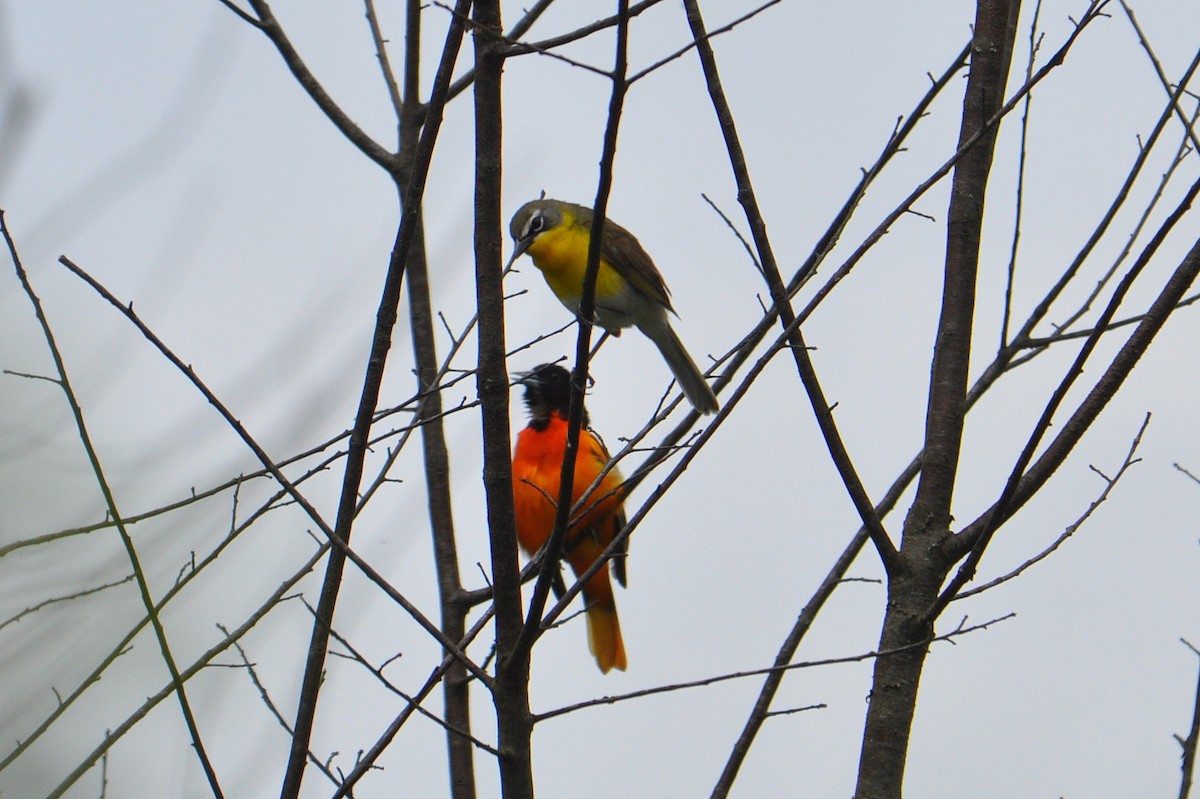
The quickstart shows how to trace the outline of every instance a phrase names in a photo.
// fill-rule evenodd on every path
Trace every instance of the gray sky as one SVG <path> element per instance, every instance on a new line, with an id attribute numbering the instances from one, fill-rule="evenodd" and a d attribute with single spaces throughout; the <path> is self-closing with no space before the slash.
<path id="1" fill-rule="evenodd" d="M 290 77 L 270 43 L 214 0 L 175 4 L 0 1 L 0 204 L 52 322 L 120 508 L 128 515 L 154 509 L 258 467 L 205 401 L 119 315 L 55 262 L 65 253 L 128 302 L 203 378 L 274 457 L 284 459 L 350 426 L 398 209 L 388 178 L 341 137 Z M 1174 794 L 1199 663 L 1178 639 L 1200 644 L 1196 486 L 1171 464 L 1200 468 L 1194 373 L 1197 318 L 1190 308 L 1174 319 L 1052 484 L 997 536 L 981 567 L 982 580 L 1005 573 L 1045 547 L 1084 512 L 1116 470 L 1147 412 L 1154 413 L 1134 467 L 1090 520 L 1060 551 L 1012 583 L 951 606 L 938 631 L 1016 613 L 1016 618 L 933 649 L 923 680 L 906 775 L 908 796 L 1124 797 Z M 629 588 L 617 594 L 630 670 L 601 676 L 588 653 L 580 619 L 549 633 L 534 652 L 533 709 L 769 665 L 787 630 L 858 525 L 789 360 L 777 359 L 633 538 Z M 787 275 L 801 263 L 891 131 L 968 39 L 971 4 L 788 3 L 774 7 L 716 41 L 716 51 L 778 259 Z M 738 242 L 700 196 L 705 193 L 744 229 L 725 151 L 694 55 L 684 56 L 634 86 L 621 128 L 610 217 L 636 232 L 672 287 L 679 333 L 699 362 L 728 351 L 758 319 L 764 286 Z M 815 364 L 868 493 L 878 498 L 919 447 L 940 284 L 947 189 L 937 185 L 903 218 L 805 325 Z M 1021 320 L 1092 232 L 1161 111 L 1166 96 L 1119 5 L 1034 93 L 1014 313 Z M 582 711 L 541 724 L 534 733 L 539 792 L 546 796 L 707 796 L 760 685 L 749 679 Z M 540 193 L 591 203 L 610 88 L 603 78 L 552 59 L 525 55 L 505 67 L 504 214 Z M 102 519 L 104 511 L 60 393 L 47 382 L 0 376 L 0 546 Z M 800 670 L 786 680 L 775 707 L 828 706 L 767 721 L 733 795 L 849 796 L 853 788 L 871 666 L 869 662 Z M 26 738 L 142 615 L 137 589 L 128 583 L 0 627 L 0 720 L 9 741 Z M 182 592 L 164 617 L 178 657 L 187 663 L 239 623 L 313 552 L 312 525 L 292 507 L 268 514 Z M 49 733 L 0 774 L 5 795 L 44 796 L 166 678 L 154 640 L 144 633 Z M 425 217 L 436 305 L 455 331 L 473 314 L 471 97 L 448 107 L 426 194 Z M 391 147 L 395 127 L 360 4 L 279 3 L 276 12 L 323 85 L 371 136 Z M 964 525 L 995 499 L 1044 402 L 1077 350 L 1066 344 L 1009 376 L 970 416 L 954 515 Z M 190 684 L 205 738 L 231 796 L 276 796 L 288 742 L 242 669 L 210 669 Z M 437 611 L 418 443 L 412 441 L 355 528 L 356 549 L 431 616 Z M 121 579 L 130 569 L 117 535 L 109 529 L 0 556 L 0 622 L 42 601 Z M 108 761 L 109 795 L 205 796 L 205 786 L 173 701 L 164 702 L 115 747 Z M 592 367 L 591 421 L 615 450 L 647 422 L 670 378 L 653 345 L 633 332 L 606 344 Z M 372 584 L 350 571 L 335 626 L 376 664 L 402 651 L 387 673 L 404 691 L 418 688 L 439 650 Z M 880 220 L 953 152 L 963 80 L 958 77 L 866 200 L 818 278 L 826 277 Z M 403 706 L 357 665 L 332 657 L 313 746 L 346 770 Z M 1001 128 L 980 274 L 976 374 L 995 352 L 1011 238 L 1019 117 Z M 227 535 L 233 499 L 229 493 L 132 528 L 156 596 Z M 478 588 L 486 562 L 477 414 L 469 409 L 448 419 L 463 581 Z M 303 604 L 285 601 L 243 640 L 273 699 L 291 721 L 310 624 Z M 797 656 L 808 661 L 869 652 L 877 643 L 885 596 L 880 583 L 854 582 L 839 588 Z M 359 796 L 445 796 L 444 735 L 420 718 L 401 733 Z M 54 367 L 11 268 L 0 270 L 0 368 L 43 375 Z M 1133 6 L 1168 76 L 1181 76 L 1196 49 L 1200 5 L 1150 0 Z M 1048 319 L 1067 318 L 1117 254 L 1182 136 L 1176 123 L 1077 287 Z M 509 282 L 508 342 L 512 347 L 569 321 L 527 258 Z M 680 4 L 663 3 L 634 22 L 632 68 L 649 66 L 690 39 Z M 1186 216 L 1120 314 L 1137 313 L 1200 232 Z M 1050 1 L 1042 7 L 1042 60 L 1061 45 L 1086 3 Z M 400 323 L 382 404 L 401 404 L 413 391 L 409 337 Z M 570 2 L 548 13 L 532 34 L 544 38 L 611 12 L 609 2 Z M 512 357 L 514 371 L 573 352 L 573 331 Z M 431 81 L 447 11 L 427 6 L 425 89 Z M 563 52 L 606 68 L 613 40 L 606 34 Z M 711 29 L 758 4 L 728 0 L 704 6 Z M 310 497 L 332 518 L 337 473 L 313 480 Z M 475 734 L 494 742 L 491 702 L 476 690 Z M 394 3 L 380 12 L 398 61 L 404 18 Z M 242 488 L 239 521 L 271 493 L 262 479 Z M 1170 209 L 1197 172 L 1194 153 L 1162 202 Z M 498 792 L 495 767 L 478 755 L 481 796 Z M 878 558 L 865 550 L 852 576 L 879 579 Z M 100 773 L 93 769 L 67 795 L 98 796 Z M 305 796 L 329 795 L 329 782 L 310 767 Z M 446 392 L 447 406 L 475 397 L 470 379 Z M 1028 6 L 1014 64 L 1028 58 Z M 299 586 L 315 603 L 320 573 Z M 636 509 L 654 486 L 648 482 L 629 501 Z M 471 341 L 454 366 L 474 365 Z M 886 524 L 897 535 L 906 503 Z M 513 429 L 525 422 L 514 392 Z"/>

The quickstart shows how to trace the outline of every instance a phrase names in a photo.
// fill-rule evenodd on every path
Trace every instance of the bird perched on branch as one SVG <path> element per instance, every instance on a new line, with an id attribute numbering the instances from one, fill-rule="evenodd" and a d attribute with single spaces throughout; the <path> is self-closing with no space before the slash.
<path id="1" fill-rule="evenodd" d="M 690 403 L 701 414 L 715 413 L 719 407 L 715 395 L 669 323 L 668 312 L 674 313 L 666 284 L 651 259 L 634 236 L 626 229 L 606 219 L 603 227 L 599 269 L 595 292 L 595 321 L 613 335 L 619 335 L 622 328 L 635 326 L 656 345 Z M 515 249 L 510 264 L 523 253 L 528 253 L 560 301 L 574 313 L 578 313 L 583 290 L 593 213 L 591 208 L 552 199 L 540 199 L 524 204 L 511 219 L 510 232 L 515 242 Z"/>
<path id="2" fill-rule="evenodd" d="M 518 377 L 530 415 L 528 425 L 519 433 L 513 459 L 513 487 L 517 538 L 523 550 L 531 557 L 548 542 L 554 528 L 566 448 L 570 394 L 570 373 L 558 365 L 544 364 Z M 575 465 L 571 501 L 573 509 L 584 499 L 583 507 L 572 513 L 562 553 L 578 577 L 592 565 L 625 525 L 623 477 L 613 467 L 591 492 L 587 492 L 611 458 L 600 440 L 588 430 L 585 410 Z M 586 604 L 589 646 L 602 672 L 626 669 L 627 662 L 607 565 L 596 572 L 581 589 Z M 624 587 L 627 538 L 611 561 L 613 574 Z"/>

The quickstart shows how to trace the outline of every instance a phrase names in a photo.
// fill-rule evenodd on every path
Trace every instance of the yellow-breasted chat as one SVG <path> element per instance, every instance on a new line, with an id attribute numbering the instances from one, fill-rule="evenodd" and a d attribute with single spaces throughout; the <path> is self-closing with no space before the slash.
<path id="1" fill-rule="evenodd" d="M 613 335 L 619 335 L 622 328 L 635 326 L 656 345 L 688 400 L 702 414 L 715 413 L 719 407 L 715 395 L 669 323 L 668 312 L 674 313 L 663 277 L 638 241 L 628 230 L 606 219 L 603 230 L 595 296 L 595 321 Z M 513 215 L 509 230 L 516 244 L 512 260 L 527 252 L 559 300 L 574 313 L 578 313 L 586 267 L 593 210 L 584 206 L 552 199 L 540 199 L 526 203 Z"/>

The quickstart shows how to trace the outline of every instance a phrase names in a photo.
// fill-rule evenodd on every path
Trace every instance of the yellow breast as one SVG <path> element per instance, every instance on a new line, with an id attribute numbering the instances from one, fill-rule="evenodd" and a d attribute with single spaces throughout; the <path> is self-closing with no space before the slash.
<path id="1" fill-rule="evenodd" d="M 588 229 L 566 223 L 541 234 L 526 250 L 558 298 L 570 308 L 577 310 L 581 295 L 586 266 L 590 236 Z M 602 257 L 596 285 L 597 298 L 614 297 L 625 291 L 628 282 Z"/>

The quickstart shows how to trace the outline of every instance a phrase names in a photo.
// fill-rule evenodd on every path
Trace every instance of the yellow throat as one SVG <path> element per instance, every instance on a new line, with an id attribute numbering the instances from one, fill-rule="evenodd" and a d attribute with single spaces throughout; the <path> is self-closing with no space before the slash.
<path id="1" fill-rule="evenodd" d="M 568 211 L 563 211 L 561 223 L 539 234 L 526 250 L 556 295 L 564 304 L 577 309 L 581 295 L 586 268 L 591 228 L 578 223 L 576 216 Z M 601 258 L 596 287 L 596 298 L 614 297 L 623 293 L 627 287 L 627 282 L 605 259 Z"/>

